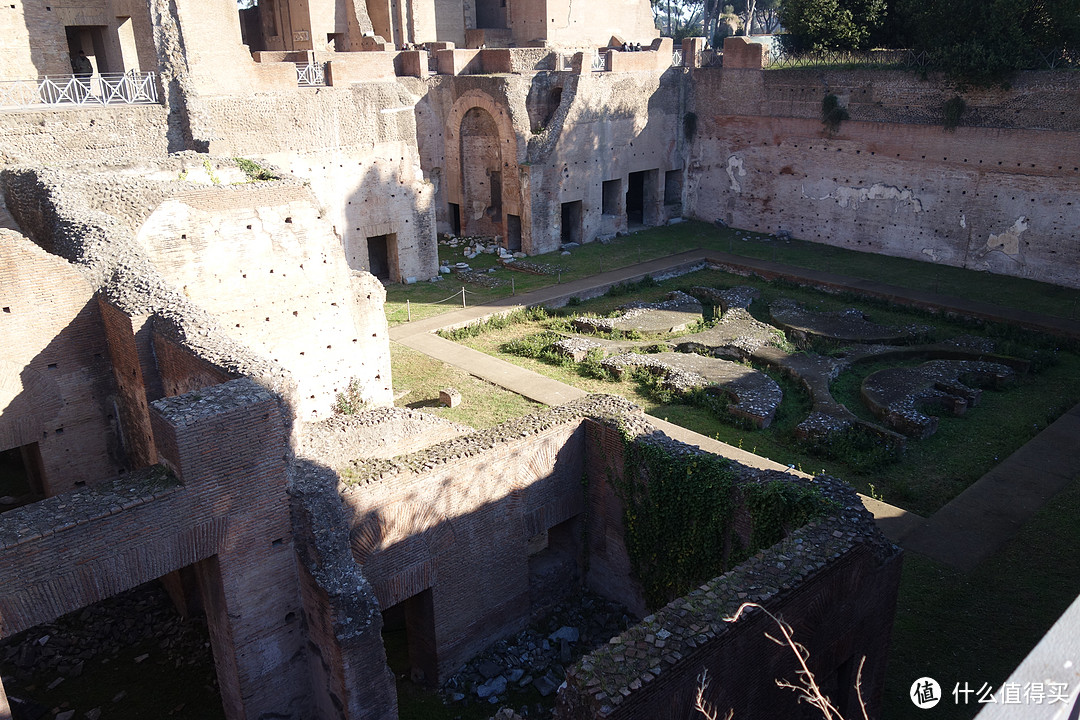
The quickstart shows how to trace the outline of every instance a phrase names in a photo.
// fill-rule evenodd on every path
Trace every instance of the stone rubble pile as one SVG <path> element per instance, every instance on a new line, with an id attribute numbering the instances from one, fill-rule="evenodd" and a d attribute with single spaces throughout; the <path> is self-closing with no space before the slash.
<path id="1" fill-rule="evenodd" d="M 548 701 L 534 706 L 521 706 L 517 711 L 522 718 L 550 717 L 555 693 L 565 679 L 566 669 L 586 653 L 607 643 L 610 639 L 630 626 L 632 620 L 621 606 L 586 591 L 579 596 L 568 599 L 559 605 L 547 616 L 512 638 L 501 640 L 466 664 L 439 689 L 447 704 L 467 706 L 479 703 L 496 704 L 509 701 L 511 693 L 526 691 L 530 686 Z"/>
<path id="2" fill-rule="evenodd" d="M 216 693 L 217 683 L 206 624 L 203 620 L 184 620 L 176 611 L 162 588 L 152 582 L 14 636 L 0 645 L 0 667 L 9 701 L 27 717 L 48 716 L 50 711 L 33 699 L 43 690 L 62 692 L 65 681 L 96 672 L 97 667 L 116 662 L 133 663 L 125 674 L 134 688 L 139 685 L 138 666 L 147 660 L 176 667 L 200 665 L 206 668 L 205 682 Z M 102 708 L 55 711 L 54 716 L 94 720 L 102 714 Z M 117 687 L 113 708 L 107 708 L 109 716 L 118 717 L 128 691 Z M 147 647 L 146 651 L 129 660 L 124 653 L 137 645 Z"/>

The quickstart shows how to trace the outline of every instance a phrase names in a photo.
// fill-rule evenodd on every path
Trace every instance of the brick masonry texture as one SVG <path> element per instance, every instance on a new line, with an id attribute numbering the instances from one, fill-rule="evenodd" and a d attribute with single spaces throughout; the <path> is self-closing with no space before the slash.
<path id="1" fill-rule="evenodd" d="M 658 434 L 640 413 L 619 398 L 594 396 L 398 458 L 354 461 L 342 493 L 351 550 L 384 608 L 430 590 L 433 620 L 430 648 L 440 679 L 489 642 L 516 631 L 528 621 L 531 601 L 528 554 L 529 540 L 578 515 L 586 519 L 585 543 L 573 551 L 589 587 L 626 605 L 640 617 L 647 611 L 623 541 L 622 505 L 609 480 L 624 473 L 624 432 L 678 454 L 701 452 Z M 836 508 L 829 517 L 791 533 L 785 540 L 653 615 L 572 670 L 559 702 L 561 717 L 681 717 L 692 703 L 697 676 L 705 666 L 716 679 L 711 698 L 748 716 L 768 706 L 780 716 L 795 711 L 797 698 L 763 690 L 760 671 L 790 672 L 792 662 L 762 635 L 763 625 L 755 619 L 730 626 L 720 621 L 744 600 L 759 602 L 791 623 L 811 652 L 820 677 L 846 682 L 852 656 L 867 656 L 863 689 L 874 704 L 880 695 L 899 573 L 899 549 L 884 539 L 849 487 L 824 476 L 814 485 Z M 739 482 L 806 482 L 780 473 L 762 473 L 738 466 Z M 751 529 L 748 513 L 736 511 L 735 529 L 748 542 Z"/>

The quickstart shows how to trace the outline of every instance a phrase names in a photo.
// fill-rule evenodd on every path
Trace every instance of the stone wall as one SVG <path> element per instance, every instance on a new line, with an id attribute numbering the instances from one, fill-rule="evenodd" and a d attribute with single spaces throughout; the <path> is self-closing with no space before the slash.
<path id="1" fill-rule="evenodd" d="M 0 112 L 0 164 L 46 164 L 75 161 L 97 161 L 106 156 L 110 161 L 141 160 L 145 158 L 164 155 L 168 150 L 166 110 L 158 105 L 140 106 L 114 106 L 59 110 L 24 110 L 17 112 Z"/>
<path id="2" fill-rule="evenodd" d="M 229 334 L 275 362 L 288 367 L 297 380 L 299 398 L 295 411 L 305 419 L 329 415 L 338 394 L 347 392 L 351 382 L 362 399 L 377 404 L 391 401 L 390 374 L 381 286 L 350 275 L 340 242 L 320 215 L 307 190 L 292 184 L 255 183 L 230 187 L 214 187 L 178 193 L 159 205 L 140 229 L 136 239 L 164 279 L 217 318 Z"/>
<path id="3" fill-rule="evenodd" d="M 701 674 L 707 671 L 709 684 L 704 698 L 723 715 L 732 710 L 735 717 L 800 717 L 805 706 L 796 692 L 776 686 L 771 680 L 798 681 L 796 658 L 791 648 L 778 646 L 765 635 L 780 635 L 777 626 L 763 611 L 751 610 L 737 622 L 730 622 L 743 602 L 756 602 L 791 626 L 794 639 L 809 650 L 808 663 L 823 691 L 846 718 L 860 716 L 855 684 L 862 659 L 861 689 L 870 717 L 878 717 L 899 577 L 900 557 L 896 550 L 882 545 L 876 531 L 826 521 L 800 530 L 776 546 L 672 603 L 584 658 L 568 672 L 567 686 L 560 692 L 556 718 L 609 718 L 651 720 L 685 718 L 693 707 Z"/>
<path id="4" fill-rule="evenodd" d="M 900 72 L 861 73 L 788 71 L 696 70 L 688 110 L 697 116 L 697 133 L 691 150 L 686 197 L 693 216 L 763 232 L 786 230 L 803 239 L 862 250 L 1042 280 L 1078 288 L 1080 277 L 1074 270 L 1080 257 L 1074 238 L 1080 211 L 1072 190 L 1080 160 L 1080 113 L 1075 111 L 1080 84 L 1068 73 L 1021 73 L 1014 89 L 967 93 L 970 109 L 952 133 L 941 128 L 940 106 L 954 91 L 941 85 L 921 83 Z M 831 135 L 820 122 L 820 103 L 827 89 L 838 96 L 852 116 Z"/>
<path id="5" fill-rule="evenodd" d="M 398 261 L 392 265 L 388 281 L 425 280 L 438 275 L 433 210 L 434 187 L 421 169 L 417 150 L 416 121 L 413 109 L 424 86 L 403 82 L 372 82 L 336 88 L 294 90 L 245 98 L 242 121 L 238 123 L 236 98 L 210 98 L 197 101 L 199 121 L 194 133 L 207 139 L 213 153 L 261 158 L 306 181 L 326 212 L 326 217 L 344 246 L 349 265 L 356 270 L 370 270 L 367 238 L 392 234 Z"/>
<path id="6" fill-rule="evenodd" d="M 393 459 L 361 459 L 339 463 L 349 486 L 341 490 L 346 523 L 351 553 L 372 585 L 380 607 L 429 603 L 410 620 L 410 662 L 431 680 L 444 677 L 487 644 L 522 627 L 534 606 L 548 600 L 540 567 L 557 566 L 563 589 L 581 581 L 640 616 L 646 612 L 641 586 L 633 574 L 622 527 L 623 505 L 610 479 L 624 474 L 624 432 L 640 443 L 659 444 L 674 453 L 701 453 L 658 434 L 641 414 L 620 398 L 592 397 Z M 696 677 L 705 666 L 716 678 L 710 698 L 749 717 L 759 701 L 786 717 L 797 704 L 795 696 L 774 695 L 768 679 L 790 670 L 791 659 L 764 638 L 758 620 L 726 626 L 720 614 L 733 612 L 744 599 L 760 602 L 792 623 L 815 658 L 814 668 L 845 711 L 852 708 L 843 692 L 856 654 L 868 656 L 862 682 L 872 710 L 879 701 L 899 574 L 899 550 L 883 538 L 851 489 L 838 481 L 822 477 L 813 484 L 826 501 L 827 517 L 792 532 L 781 542 L 651 616 L 574 669 L 560 701 L 561 717 L 682 717 L 691 705 Z M 784 473 L 760 473 L 734 464 L 739 483 L 798 482 Z M 749 513 L 735 510 L 732 527 L 747 547 L 753 530 Z M 565 528 L 573 528 L 570 542 L 560 545 Z M 566 553 L 562 562 L 551 553 Z"/>
<path id="7" fill-rule="evenodd" d="M 665 186 L 669 171 L 682 171 L 682 106 L 686 75 L 679 69 L 625 73 L 586 73 L 562 93 L 562 102 L 546 128 L 529 138 L 528 186 L 531 192 L 531 254 L 556 250 L 564 237 L 579 236 L 584 243 L 628 229 L 627 198 L 632 173 L 643 173 L 639 224 L 662 225 L 671 217 L 681 215 L 681 205 L 665 203 Z M 562 203 L 581 201 L 581 227 L 563 231 Z M 609 188 L 608 213 L 604 213 L 604 182 L 615 181 Z"/>
<path id="8" fill-rule="evenodd" d="M 531 616 L 529 541 L 584 511 L 581 484 L 584 434 L 579 423 L 563 421 L 515 440 L 483 441 L 473 435 L 432 447 L 428 455 L 448 454 L 444 461 L 432 460 L 430 469 L 375 478 L 358 477 L 356 486 L 344 493 L 352 552 L 373 586 L 381 608 L 386 609 L 427 591 L 431 591 L 430 657 L 413 659 L 414 665 L 425 669 L 429 681 L 451 675 L 460 665 L 494 641 L 522 629 Z M 484 445 L 483 453 L 463 450 Z M 410 628 L 410 634 L 423 632 L 418 628 Z"/>

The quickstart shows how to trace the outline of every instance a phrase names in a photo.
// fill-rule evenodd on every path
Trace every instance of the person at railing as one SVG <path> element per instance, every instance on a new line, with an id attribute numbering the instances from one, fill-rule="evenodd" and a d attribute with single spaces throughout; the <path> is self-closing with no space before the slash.
<path id="1" fill-rule="evenodd" d="M 81 48 L 71 59 L 72 73 L 78 77 L 90 76 L 93 72 L 92 63 Z"/>
<path id="2" fill-rule="evenodd" d="M 82 103 L 90 93 L 90 79 L 93 73 L 93 66 L 83 50 L 79 48 L 78 52 L 71 57 L 71 64 L 74 76 L 74 79 L 71 84 L 72 94 L 71 100 L 77 103 Z"/>

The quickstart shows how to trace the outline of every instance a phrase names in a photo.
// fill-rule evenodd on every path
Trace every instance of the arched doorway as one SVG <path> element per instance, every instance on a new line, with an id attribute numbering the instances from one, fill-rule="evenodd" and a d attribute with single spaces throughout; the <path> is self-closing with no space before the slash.
<path id="1" fill-rule="evenodd" d="M 462 190 L 461 218 L 462 232 L 469 235 L 494 235 L 503 233 L 503 164 L 499 133 L 495 120 L 487 110 L 473 106 L 462 118 L 459 137 Z"/>

